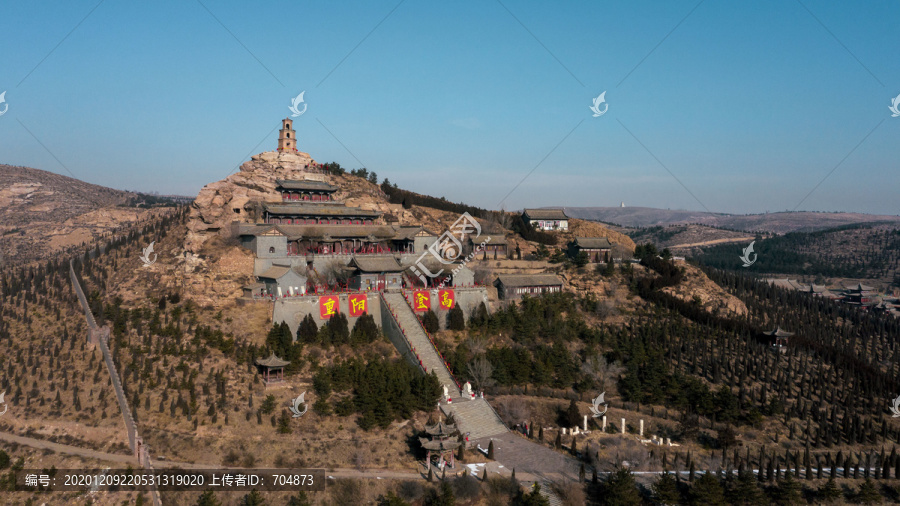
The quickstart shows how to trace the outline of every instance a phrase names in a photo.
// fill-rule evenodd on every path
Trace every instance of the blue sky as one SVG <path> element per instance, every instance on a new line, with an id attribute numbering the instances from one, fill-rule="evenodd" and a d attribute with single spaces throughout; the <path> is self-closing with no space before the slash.
<path id="1" fill-rule="evenodd" d="M 852 4 L 837 1 L 681 2 L 422 2 L 242 2 L 218 0 L 140 2 L 75 0 L 68 2 L 16 2 L 3 5 L 4 30 L 0 33 L 0 92 L 6 90 L 7 113 L 0 117 L 0 163 L 30 166 L 121 189 L 194 195 L 204 184 L 224 178 L 252 153 L 275 149 L 279 120 L 289 115 L 290 99 L 304 90 L 308 111 L 295 120 L 300 149 L 322 162 L 336 161 L 349 168 L 364 166 L 404 188 L 495 209 L 500 207 L 628 205 L 747 213 L 793 209 L 900 214 L 898 166 L 900 121 L 887 110 L 900 88 L 898 3 L 881 1 Z M 607 114 L 594 118 L 589 109 L 592 99 L 606 90 Z"/>

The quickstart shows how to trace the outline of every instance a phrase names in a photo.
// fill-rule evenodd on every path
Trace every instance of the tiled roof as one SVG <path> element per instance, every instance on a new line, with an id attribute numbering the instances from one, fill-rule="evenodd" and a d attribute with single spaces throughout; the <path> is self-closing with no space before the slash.
<path id="1" fill-rule="evenodd" d="M 336 204 L 281 203 L 264 203 L 265 208 L 270 214 L 285 215 L 308 216 L 345 216 L 349 217 L 354 216 L 375 218 L 380 217 L 382 213 L 372 210 L 368 210 Z"/>
<path id="2" fill-rule="evenodd" d="M 274 279 L 279 279 L 291 270 L 290 266 L 274 265 L 257 277 L 261 278 Z"/>
<path id="3" fill-rule="evenodd" d="M 393 256 L 368 257 L 362 257 L 354 256 L 351 260 L 349 266 L 358 268 L 361 272 L 368 273 L 395 272 L 401 272 L 404 270 Z"/>
<path id="4" fill-rule="evenodd" d="M 607 237 L 578 237 L 573 242 L 578 247 L 586 249 L 611 249 L 613 245 Z"/>
<path id="5" fill-rule="evenodd" d="M 562 209 L 525 209 L 524 213 L 529 219 L 538 220 L 567 220 L 568 218 Z"/>
<path id="6" fill-rule="evenodd" d="M 279 187 L 288 190 L 328 191 L 330 192 L 337 191 L 338 187 L 322 181 L 306 180 L 289 180 L 277 179 L 276 182 Z"/>
<path id="7" fill-rule="evenodd" d="M 290 362 L 277 357 L 273 352 L 270 356 L 264 359 L 257 359 L 255 363 L 262 366 L 271 367 L 282 367 L 287 366 Z"/>

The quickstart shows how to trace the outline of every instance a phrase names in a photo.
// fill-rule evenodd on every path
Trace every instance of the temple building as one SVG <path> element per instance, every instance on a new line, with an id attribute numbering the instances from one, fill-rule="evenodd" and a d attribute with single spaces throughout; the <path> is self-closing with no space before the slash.
<path id="1" fill-rule="evenodd" d="M 276 184 L 278 185 L 276 189 L 281 195 L 283 202 L 301 201 L 320 202 L 329 202 L 334 201 L 334 194 L 339 188 L 326 182 L 313 180 L 291 180 L 277 179 Z"/>
<path id="2" fill-rule="evenodd" d="M 607 237 L 577 237 L 567 245 L 569 257 L 574 258 L 583 251 L 587 254 L 589 262 L 601 262 L 605 263 L 611 261 L 611 253 L 613 245 Z"/>
<path id="3" fill-rule="evenodd" d="M 524 221 L 537 229 L 547 231 L 568 231 L 568 218 L 563 209 L 525 209 L 522 216 Z"/>
<path id="4" fill-rule="evenodd" d="M 511 300 L 520 299 L 523 295 L 538 296 L 547 293 L 552 293 L 561 292 L 563 284 L 561 279 L 557 276 L 553 274 L 503 274 L 498 277 L 494 284 L 498 291 L 498 297 L 501 299 Z"/>

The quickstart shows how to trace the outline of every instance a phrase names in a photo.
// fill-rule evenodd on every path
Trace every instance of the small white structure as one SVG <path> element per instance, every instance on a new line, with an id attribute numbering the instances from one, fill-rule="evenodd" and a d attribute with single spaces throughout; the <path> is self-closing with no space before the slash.
<path id="1" fill-rule="evenodd" d="M 644 430 L 644 421 L 642 418 L 639 423 L 639 437 L 642 438 L 643 438 Z"/>
<path id="2" fill-rule="evenodd" d="M 625 418 L 621 418 L 621 434 L 625 435 L 626 425 Z"/>
<path id="3" fill-rule="evenodd" d="M 583 417 L 583 431 L 586 432 L 588 431 L 588 417 L 589 416 L 585 415 Z"/>
<path id="4" fill-rule="evenodd" d="M 602 431 L 605 432 L 606 432 L 607 424 L 607 417 L 604 415 L 602 418 Z"/>

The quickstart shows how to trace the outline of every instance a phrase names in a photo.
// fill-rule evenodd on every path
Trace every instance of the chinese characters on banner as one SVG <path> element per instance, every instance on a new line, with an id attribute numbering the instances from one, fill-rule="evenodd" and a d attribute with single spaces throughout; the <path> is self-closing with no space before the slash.
<path id="1" fill-rule="evenodd" d="M 439 305 L 441 309 L 449 310 L 453 308 L 455 304 L 455 295 L 453 290 L 439 290 Z"/>
<path id="2" fill-rule="evenodd" d="M 430 292 L 425 290 L 414 292 L 413 297 L 413 307 L 414 311 L 419 312 L 425 312 L 431 309 Z"/>
<path id="3" fill-rule="evenodd" d="M 320 308 L 320 317 L 323 319 L 329 319 L 338 313 L 339 309 L 339 300 L 338 296 L 324 296 L 319 298 Z"/>
<path id="4" fill-rule="evenodd" d="M 367 296 L 364 294 L 352 294 L 348 296 L 349 306 L 349 317 L 357 317 L 367 313 Z"/>

